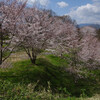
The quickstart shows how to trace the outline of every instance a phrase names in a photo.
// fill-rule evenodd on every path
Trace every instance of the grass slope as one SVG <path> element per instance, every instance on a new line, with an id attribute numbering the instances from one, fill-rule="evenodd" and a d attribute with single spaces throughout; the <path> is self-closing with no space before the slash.
<path id="1" fill-rule="evenodd" d="M 52 55 L 48 55 L 46 56 L 42 56 L 37 59 L 36 65 L 32 65 L 30 61 L 28 60 L 13 62 L 13 67 L 9 69 L 0 69 L 0 96 L 1 100 L 85 100 L 87 99 L 79 98 L 79 99 L 75 97 L 71 98 L 68 96 L 80 96 L 80 95 L 85 97 L 87 95 L 91 95 L 93 91 L 94 88 L 92 88 L 94 85 L 90 83 L 94 81 L 89 79 L 90 78 L 79 80 L 77 81 L 79 82 L 75 82 L 75 76 L 68 73 L 63 69 L 66 67 L 68 67 L 68 63 L 64 60 Z M 65 99 L 62 98 L 64 97 Z M 99 100 L 98 98 L 97 100 Z"/>

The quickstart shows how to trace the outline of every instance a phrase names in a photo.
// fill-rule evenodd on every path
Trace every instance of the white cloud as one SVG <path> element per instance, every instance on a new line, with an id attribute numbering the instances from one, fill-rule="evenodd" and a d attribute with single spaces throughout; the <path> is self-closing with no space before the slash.
<path id="1" fill-rule="evenodd" d="M 60 2 L 58 2 L 57 5 L 62 8 L 69 6 L 67 5 L 69 4 L 63 1 Z"/>
<path id="2" fill-rule="evenodd" d="M 47 6 L 49 2 L 49 0 L 39 0 L 41 5 L 43 6 Z"/>
<path id="3" fill-rule="evenodd" d="M 69 15 L 74 19 L 77 19 L 75 20 L 79 23 L 96 23 L 100 24 L 100 5 L 99 7 L 100 1 L 96 0 L 92 0 L 94 1 L 93 4 L 87 4 L 79 7 L 75 9 L 70 11 Z"/>
<path id="4" fill-rule="evenodd" d="M 28 3 L 33 3 L 33 4 L 37 2 L 37 0 L 28 0 Z"/>
<path id="5" fill-rule="evenodd" d="M 47 6 L 49 2 L 49 0 L 28 0 L 28 4 L 32 5 L 35 4 L 40 4 L 42 6 Z M 22 1 L 26 1 L 24 0 L 19 0 Z"/>

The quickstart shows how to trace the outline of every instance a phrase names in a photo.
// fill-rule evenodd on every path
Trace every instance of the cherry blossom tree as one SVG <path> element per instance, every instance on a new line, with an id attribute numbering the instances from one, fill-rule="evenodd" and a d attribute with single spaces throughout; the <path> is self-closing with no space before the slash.
<path id="1" fill-rule="evenodd" d="M 77 45 L 78 40 L 77 37 L 78 39 L 77 29 L 73 22 L 69 16 L 59 16 L 61 17 L 57 16 L 54 18 L 56 19 L 56 23 L 54 23 L 56 27 L 55 30 L 55 34 L 54 32 L 55 36 L 54 43 L 54 47 L 58 53 L 58 54 L 62 55 L 63 53 L 67 53 L 70 49 L 76 47 Z"/>
<path id="2" fill-rule="evenodd" d="M 73 47 L 75 45 L 76 45 L 76 29 L 74 24 L 69 16 L 60 16 L 52 15 L 51 11 L 44 10 L 42 9 L 37 9 L 36 7 L 34 8 L 25 8 L 22 15 L 20 19 L 20 23 L 18 23 L 17 36 L 16 36 L 21 43 L 21 45 L 25 50 L 29 57 L 32 63 L 35 64 L 37 56 L 43 51 L 49 48 L 59 51 L 61 52 L 59 54 L 64 51 L 64 52 L 69 50 L 66 48 Z"/>
<path id="3" fill-rule="evenodd" d="M 20 4 L 19 1 L 20 0 L 0 0 L 0 65 L 9 57 L 13 50 L 14 50 L 15 46 L 12 46 L 12 44 L 14 40 L 14 36 L 17 24 L 18 19 L 19 19 L 20 14 L 25 6 L 27 1 L 24 2 Z"/>
<path id="4" fill-rule="evenodd" d="M 19 26 L 19 29 L 17 33 L 19 33 L 18 36 L 17 35 L 19 41 L 22 42 L 21 46 L 22 46 L 28 55 L 32 63 L 35 64 L 36 60 L 36 59 L 38 55 L 39 54 L 47 48 L 48 48 L 48 43 L 49 45 L 50 40 L 53 35 L 54 27 L 56 27 L 52 25 L 54 24 L 52 24 L 54 20 L 53 21 L 53 17 L 51 17 L 51 12 L 50 12 L 46 10 L 34 8 L 28 8 L 24 9 L 23 15 L 22 15 L 20 23 L 18 26 Z"/>
<path id="5" fill-rule="evenodd" d="M 75 72 L 76 74 L 76 70 L 79 69 L 80 64 L 79 64 L 81 61 L 79 54 L 79 50 L 81 49 L 80 40 L 81 40 L 81 36 L 79 28 L 76 27 L 76 23 L 73 22 L 69 16 L 56 16 L 55 19 L 56 19 L 56 23 L 53 24 L 57 24 L 54 26 L 56 26 L 54 34 L 55 34 L 55 38 L 53 38 L 53 45 L 54 45 L 52 49 L 56 50 L 55 51 L 55 53 L 56 55 L 61 57 L 61 59 L 65 59 L 67 63 L 68 62 L 69 64 L 69 68 L 71 69 L 67 69 L 65 70 L 70 70 L 70 72 Z M 67 53 L 67 57 L 66 55 Z"/>

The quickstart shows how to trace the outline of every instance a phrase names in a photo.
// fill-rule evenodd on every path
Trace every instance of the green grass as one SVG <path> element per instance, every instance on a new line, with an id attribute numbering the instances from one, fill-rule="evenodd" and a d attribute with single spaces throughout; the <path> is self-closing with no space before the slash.
<path id="1" fill-rule="evenodd" d="M 37 59 L 36 64 L 37 65 L 34 65 L 28 60 L 13 62 L 13 67 L 9 69 L 0 69 L 0 98 L 4 98 L 1 100 L 81 100 L 75 97 L 70 98 L 69 96 L 80 96 L 80 95 L 84 97 L 88 96 L 92 96 L 93 92 L 94 92 L 94 88 L 96 88 L 95 84 L 96 85 L 97 85 L 94 79 L 91 79 L 91 77 L 89 77 L 85 79 L 78 79 L 76 82 L 76 75 L 71 74 L 65 71 L 65 67 L 68 67 L 68 63 L 64 60 L 58 57 L 51 55 L 47 55 L 49 56 L 43 56 Z M 98 70 L 98 74 L 100 73 Z"/>
<path id="2" fill-rule="evenodd" d="M 65 61 L 67 60 L 62 59 L 59 57 L 52 55 L 47 55 L 46 57 L 53 65 L 58 66 L 66 66 L 67 67 L 68 66 L 68 62 Z"/>

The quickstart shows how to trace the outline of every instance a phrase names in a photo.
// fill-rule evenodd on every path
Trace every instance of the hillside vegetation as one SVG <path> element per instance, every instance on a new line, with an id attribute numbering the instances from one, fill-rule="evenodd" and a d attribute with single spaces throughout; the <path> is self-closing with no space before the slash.
<path id="1" fill-rule="evenodd" d="M 24 100 L 65 100 L 93 100 L 93 99 L 88 99 L 88 97 L 90 97 L 94 95 L 99 92 L 100 87 L 99 86 L 100 84 L 96 82 L 98 81 L 97 80 L 100 74 L 100 71 L 97 70 L 93 71 L 88 71 L 87 69 L 88 73 L 87 78 L 78 78 L 77 80 L 77 75 L 73 73 L 67 72 L 65 70 L 69 65 L 67 61 L 59 57 L 52 55 L 43 55 L 39 56 L 36 62 L 36 65 L 33 65 L 28 59 L 24 60 L 14 61 L 13 54 L 11 59 L 10 57 L 10 60 L 12 60 L 12 68 L 1 68 L 0 71 L 0 98 L 2 98 L 2 100 L 19 100 L 17 99 Z M 91 76 L 91 74 L 95 74 L 96 75 L 95 77 Z M 98 95 L 96 97 L 98 98 L 97 100 L 99 100 L 99 98 Z M 18 52 L 17 56 L 19 54 Z M 96 77 L 97 79 L 95 79 Z M 82 98 L 79 98 L 80 97 Z M 95 100 L 97 99 L 94 99 Z"/>
<path id="2" fill-rule="evenodd" d="M 90 100 L 94 99 L 100 100 L 100 42 L 100 29 L 96 29 L 90 26 L 79 28 L 75 20 L 71 19 L 69 15 L 58 16 L 51 10 L 45 9 L 38 5 L 34 6 L 28 6 L 28 0 L 0 0 L 0 100 Z"/>

